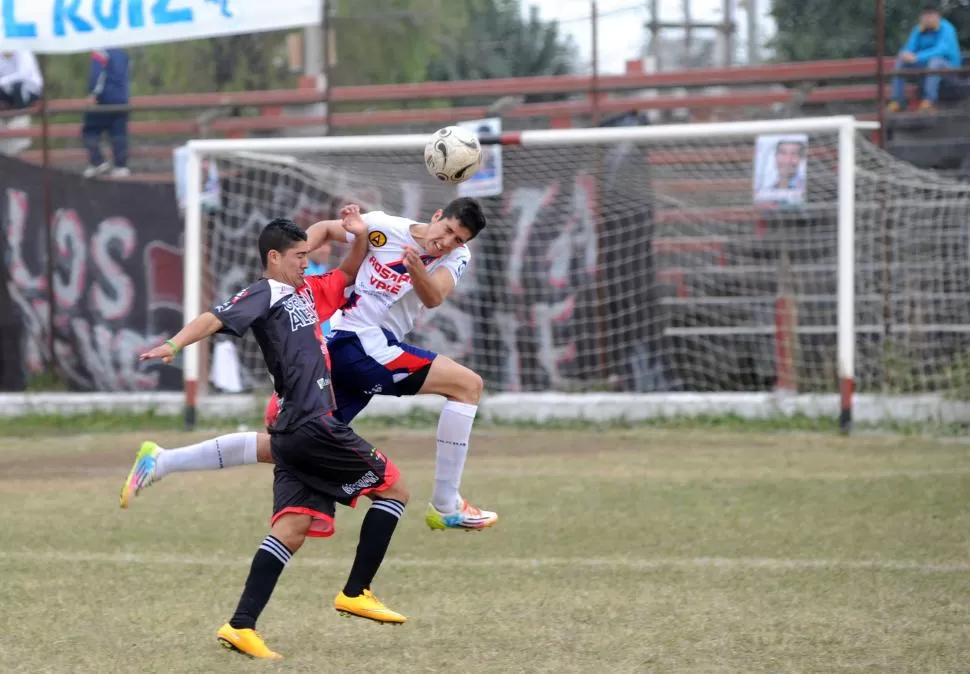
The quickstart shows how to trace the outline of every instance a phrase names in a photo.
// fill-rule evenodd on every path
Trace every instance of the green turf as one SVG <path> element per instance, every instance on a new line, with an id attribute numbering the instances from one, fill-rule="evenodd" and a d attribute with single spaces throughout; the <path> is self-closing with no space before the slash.
<path id="1" fill-rule="evenodd" d="M 270 645 L 288 657 L 283 663 L 252 663 L 217 647 L 213 634 L 234 608 L 252 554 L 267 529 L 272 471 L 265 466 L 169 477 L 137 498 L 127 512 L 117 508 L 117 493 L 141 434 L 84 435 L 0 440 L 0 571 L 0 601 L 7 626 L 0 633 L 0 672 L 310 672 L 354 670 L 416 672 L 964 672 L 970 637 L 970 450 L 961 443 L 894 437 L 839 438 L 824 434 L 771 434 L 634 429 L 594 432 L 485 427 L 476 433 L 462 492 L 501 515 L 497 528 L 482 533 L 429 532 L 420 517 L 431 487 L 433 435 L 428 431 L 369 428 L 367 435 L 399 463 L 414 495 L 375 588 L 388 605 L 411 618 L 402 628 L 339 617 L 330 605 L 349 568 L 362 511 L 341 510 L 334 539 L 309 542 L 287 569 L 259 626 Z M 168 444 L 202 438 L 162 432 L 157 438 Z"/>

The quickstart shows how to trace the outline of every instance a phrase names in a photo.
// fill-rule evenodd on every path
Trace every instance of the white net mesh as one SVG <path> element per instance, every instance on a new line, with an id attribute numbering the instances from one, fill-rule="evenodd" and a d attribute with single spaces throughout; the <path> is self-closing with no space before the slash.
<path id="1" fill-rule="evenodd" d="M 481 199 L 490 225 L 473 243 L 473 261 L 455 294 L 414 330 L 411 341 L 453 357 L 482 374 L 490 391 L 627 391 L 638 392 L 837 391 L 836 328 L 837 211 L 837 137 L 834 132 L 774 136 L 770 135 L 551 148 L 503 147 L 504 193 Z M 968 249 L 969 188 L 896 161 L 860 137 L 857 147 L 856 389 L 863 392 L 950 392 L 964 388 L 964 354 L 970 341 Z M 256 234 L 269 217 L 288 216 L 305 225 L 332 216 L 346 201 L 424 221 L 457 194 L 426 175 L 418 149 L 300 154 L 291 156 L 242 152 L 217 158 L 223 185 L 221 211 L 208 218 L 208 300 L 234 293 L 257 273 Z M 258 351 L 247 343 L 242 360 L 254 384 L 265 380 Z"/>

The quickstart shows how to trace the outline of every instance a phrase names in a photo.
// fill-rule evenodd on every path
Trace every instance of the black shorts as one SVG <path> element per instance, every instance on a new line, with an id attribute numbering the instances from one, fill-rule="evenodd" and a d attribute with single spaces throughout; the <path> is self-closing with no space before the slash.
<path id="1" fill-rule="evenodd" d="M 322 417 L 308 421 L 290 433 L 271 434 L 271 450 L 275 464 L 273 493 L 274 499 L 273 522 L 286 513 L 309 514 L 314 518 L 308 536 L 325 537 L 333 534 L 336 502 L 353 507 L 359 495 L 386 490 L 398 480 L 400 473 L 396 466 L 380 452 L 346 425 L 331 417 Z"/>

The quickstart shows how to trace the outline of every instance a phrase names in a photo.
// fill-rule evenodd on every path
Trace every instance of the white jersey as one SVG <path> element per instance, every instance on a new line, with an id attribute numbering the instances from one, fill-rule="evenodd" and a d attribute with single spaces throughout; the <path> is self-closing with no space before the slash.
<path id="1" fill-rule="evenodd" d="M 416 321 L 426 309 L 414 289 L 403 262 L 405 246 L 422 250 L 409 231 L 414 221 L 377 211 L 362 216 L 368 227 L 369 251 L 358 272 L 353 290 L 347 301 L 336 329 L 360 333 L 368 329 L 383 328 L 390 331 L 398 340 L 402 340 L 412 329 Z M 457 284 L 470 258 L 470 250 L 464 245 L 441 257 L 421 256 L 430 274 L 441 268 L 448 269 Z M 347 233 L 348 242 L 353 242 L 354 235 Z"/>

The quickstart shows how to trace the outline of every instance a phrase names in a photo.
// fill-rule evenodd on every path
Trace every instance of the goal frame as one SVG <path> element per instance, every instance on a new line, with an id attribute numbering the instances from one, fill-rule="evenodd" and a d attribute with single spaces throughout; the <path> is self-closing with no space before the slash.
<path id="1" fill-rule="evenodd" d="M 852 115 L 824 117 L 632 127 L 560 129 L 511 132 L 479 138 L 484 145 L 539 147 L 593 146 L 629 142 L 696 140 L 792 133 L 831 133 L 837 135 L 837 363 L 839 383 L 839 426 L 844 433 L 851 431 L 855 370 L 855 221 L 856 135 L 858 131 L 878 128 L 878 124 L 858 121 Z M 203 158 L 225 156 L 240 152 L 295 154 L 379 150 L 416 150 L 415 161 L 420 161 L 420 152 L 427 142 L 428 134 L 394 134 L 389 135 L 301 137 L 192 140 L 188 142 L 185 168 L 186 206 L 184 218 L 183 307 L 185 322 L 202 313 L 203 254 L 202 206 Z M 192 428 L 196 422 L 202 354 L 198 343 L 184 348 L 183 355 L 184 401 L 186 426 Z"/>

